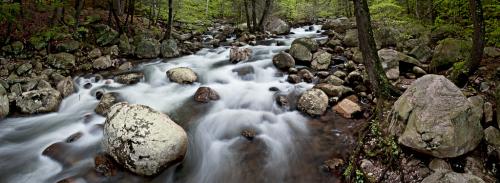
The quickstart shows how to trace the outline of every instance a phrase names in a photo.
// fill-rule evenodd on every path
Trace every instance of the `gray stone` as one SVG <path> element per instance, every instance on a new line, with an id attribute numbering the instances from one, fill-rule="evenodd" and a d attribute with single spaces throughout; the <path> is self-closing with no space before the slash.
<path id="1" fill-rule="evenodd" d="M 452 66 L 456 62 L 466 60 L 470 55 L 471 45 L 469 41 L 459 40 L 451 38 L 446 38 L 448 39 L 441 40 L 435 48 L 432 59 L 430 64 L 430 68 L 439 70 L 443 69 L 447 69 Z"/>
<path id="2" fill-rule="evenodd" d="M 188 141 L 186 132 L 165 114 L 154 110 L 149 107 L 137 104 L 118 103 L 112 107 L 108 115 L 104 124 L 103 144 L 103 149 L 119 163 L 129 170 L 140 175 L 150 176 L 159 174 L 162 170 L 179 162 L 183 161 L 187 150 Z"/>
<path id="3" fill-rule="evenodd" d="M 358 45 L 359 40 L 358 39 L 358 34 L 357 29 L 351 29 L 347 31 L 345 36 L 343 40 L 343 44 L 348 47 L 357 47 Z"/>
<path id="4" fill-rule="evenodd" d="M 485 102 L 483 106 L 484 116 L 485 123 L 488 124 L 493 122 L 493 105 L 489 102 Z"/>
<path id="5" fill-rule="evenodd" d="M 16 98 L 16 106 L 20 109 L 22 113 L 31 114 L 51 112 L 57 111 L 60 103 L 62 99 L 59 91 L 52 89 L 42 89 L 38 90 L 30 91 L 20 94 L 22 95 Z"/>
<path id="6" fill-rule="evenodd" d="M 423 180 L 422 183 L 485 183 L 482 179 L 474 175 L 470 174 L 462 173 L 458 173 L 447 170 L 442 170 L 444 171 L 438 171 L 430 175 Z"/>
<path id="7" fill-rule="evenodd" d="M 329 68 L 331 61 L 331 57 L 333 56 L 329 53 L 323 50 L 321 50 L 313 54 L 312 61 L 311 65 L 313 69 L 320 70 L 325 70 Z"/>
<path id="8" fill-rule="evenodd" d="M 88 57 L 92 59 L 94 59 L 100 57 L 102 54 L 101 50 L 99 48 L 95 48 L 89 52 Z"/>
<path id="9" fill-rule="evenodd" d="M 144 74 L 141 72 L 135 72 L 131 73 L 119 75 L 114 78 L 116 82 L 123 84 L 129 85 L 139 83 L 142 78 L 144 78 Z"/>
<path id="10" fill-rule="evenodd" d="M 344 80 L 343 80 L 338 77 L 334 75 L 329 75 L 329 76 L 321 81 L 324 83 L 331 84 L 336 86 L 340 86 L 344 84 Z"/>
<path id="11" fill-rule="evenodd" d="M 500 130 L 499 130 L 492 126 L 491 126 L 484 130 L 485 138 L 486 141 L 488 145 L 492 146 L 496 152 L 499 157 L 500 155 Z"/>
<path id="12" fill-rule="evenodd" d="M 47 57 L 47 62 L 53 67 L 60 69 L 70 69 L 74 67 L 75 67 L 75 60 L 76 62 L 75 56 L 69 53 L 66 53 L 62 52 L 64 53 L 50 54 Z"/>
<path id="13" fill-rule="evenodd" d="M 272 19 L 265 24 L 265 29 L 273 34 L 281 35 L 286 34 L 288 34 L 290 31 L 290 26 L 284 21 L 276 17 L 273 17 Z"/>
<path id="14" fill-rule="evenodd" d="M 107 56 L 102 56 L 93 61 L 92 66 L 95 69 L 106 69 L 114 66 L 113 61 L 111 59 L 110 55 L 105 55 Z"/>
<path id="15" fill-rule="evenodd" d="M 313 87 L 321 90 L 327 95 L 330 97 L 336 97 L 341 98 L 347 95 L 348 94 L 353 92 L 354 91 L 350 88 L 345 86 L 338 86 L 331 84 L 322 83 L 317 85 L 316 85 Z"/>
<path id="16" fill-rule="evenodd" d="M 159 41 L 155 39 L 141 39 L 137 44 L 135 53 L 138 58 L 156 58 L 160 55 L 161 49 L 160 51 L 161 46 Z"/>
<path id="17" fill-rule="evenodd" d="M 295 61 L 293 57 L 289 54 L 285 52 L 280 52 L 274 56 L 272 60 L 275 67 L 281 70 L 287 71 L 289 69 L 295 66 Z"/>
<path id="18" fill-rule="evenodd" d="M 417 66 L 415 66 L 412 68 L 412 72 L 417 75 L 421 76 L 422 75 L 426 75 L 427 73 L 426 71 L 421 68 Z"/>
<path id="19" fill-rule="evenodd" d="M 111 93 L 107 93 L 103 94 L 97 106 L 96 107 L 95 112 L 103 116 L 106 116 L 110 108 L 115 104 L 123 101 L 119 94 L 114 92 L 109 92 Z"/>
<path id="20" fill-rule="evenodd" d="M 21 65 L 17 68 L 16 72 L 18 75 L 22 75 L 22 74 L 26 73 L 31 70 L 33 66 L 31 64 L 27 63 Z"/>
<path id="21" fill-rule="evenodd" d="M 68 40 L 61 42 L 56 45 L 56 50 L 59 52 L 69 52 L 67 53 L 73 52 L 79 49 L 80 45 L 80 42 L 73 40 Z"/>
<path id="22" fill-rule="evenodd" d="M 306 46 L 299 44 L 292 44 L 291 48 L 290 49 L 290 55 L 294 58 L 301 61 L 311 61 L 312 57 L 312 54 Z"/>
<path id="23" fill-rule="evenodd" d="M 164 40 L 161 44 L 161 53 L 164 58 L 169 58 L 179 56 L 179 49 L 175 40 L 173 39 L 167 39 L 169 40 Z"/>
<path id="24" fill-rule="evenodd" d="M 9 100 L 6 89 L 1 85 L 0 86 L 0 120 L 4 118 L 8 115 L 10 111 Z"/>
<path id="25" fill-rule="evenodd" d="M 190 84 L 196 81 L 197 79 L 197 75 L 192 69 L 185 67 L 177 67 L 179 68 L 174 68 L 167 71 L 167 75 L 170 80 L 177 83 L 182 84 Z"/>
<path id="26" fill-rule="evenodd" d="M 295 39 L 292 43 L 292 45 L 297 44 L 303 45 L 304 46 L 311 52 L 316 52 L 318 50 L 319 46 L 317 42 L 314 39 L 310 38 L 297 38 L 299 39 Z"/>
<path id="27" fill-rule="evenodd" d="M 60 81 L 57 85 L 57 90 L 61 93 L 63 97 L 66 97 L 74 93 L 75 91 L 75 86 L 74 82 L 71 77 L 66 77 L 65 79 Z"/>
<path id="28" fill-rule="evenodd" d="M 452 170 L 451 165 L 449 163 L 442 159 L 436 158 L 434 158 L 429 164 L 428 166 L 431 170 L 436 171 L 448 170 Z"/>
<path id="29" fill-rule="evenodd" d="M 391 133 L 399 135 L 402 129 L 405 129 L 398 140 L 399 143 L 422 153 L 431 155 L 440 158 L 447 158 L 460 156 L 474 149 L 479 143 L 483 136 L 480 120 L 482 113 L 478 114 L 475 110 L 473 105 L 454 84 L 443 76 L 437 75 L 425 75 L 414 82 L 395 103 L 393 108 L 397 120 L 392 121 L 390 127 Z"/>
<path id="30" fill-rule="evenodd" d="M 328 106 L 328 97 L 322 90 L 318 89 L 310 89 L 306 91 L 299 97 L 299 99 L 297 104 L 298 109 L 303 112 L 309 115 L 314 116 L 318 116 L 323 114 L 326 110 Z"/>
<path id="31" fill-rule="evenodd" d="M 493 47 L 485 47 L 484 50 L 484 55 L 488 56 L 489 57 L 495 58 L 500 56 L 500 49 Z"/>

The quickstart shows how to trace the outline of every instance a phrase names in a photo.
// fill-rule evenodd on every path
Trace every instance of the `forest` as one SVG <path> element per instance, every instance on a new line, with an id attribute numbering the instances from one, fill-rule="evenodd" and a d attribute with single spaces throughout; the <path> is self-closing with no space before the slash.
<path id="1" fill-rule="evenodd" d="M 500 1 L 494 0 L 164 0 L 1 0 L 0 5 L 0 182 L 49 182 L 68 183 L 93 182 L 244 183 L 265 182 L 273 183 L 286 182 L 421 183 L 500 183 Z"/>

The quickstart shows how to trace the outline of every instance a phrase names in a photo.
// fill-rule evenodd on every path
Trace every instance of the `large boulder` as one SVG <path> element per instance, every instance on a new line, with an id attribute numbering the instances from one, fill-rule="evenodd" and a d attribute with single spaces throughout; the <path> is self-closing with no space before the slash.
<path id="1" fill-rule="evenodd" d="M 57 111 L 61 101 L 62 100 L 60 92 L 54 89 L 41 89 L 39 90 L 35 90 L 22 93 L 19 97 L 16 98 L 16 106 L 20 109 L 22 113 L 29 114 L 52 112 Z"/>
<path id="2" fill-rule="evenodd" d="M 439 41 L 439 44 L 435 48 L 433 56 L 430 65 L 431 68 L 438 70 L 447 69 L 457 62 L 465 60 L 470 56 L 471 45 L 469 41 L 455 39 L 451 38 L 449 38 Z"/>
<path id="3" fill-rule="evenodd" d="M 303 112 L 309 115 L 314 116 L 318 116 L 323 114 L 326 110 L 328 106 L 328 97 L 322 90 L 318 89 L 310 89 L 306 91 L 299 97 L 299 99 L 297 104 L 298 109 Z"/>
<path id="4" fill-rule="evenodd" d="M 160 112 L 158 112 L 147 106 L 136 104 L 118 103 L 112 107 L 108 115 L 104 124 L 103 144 L 103 149 L 119 163 L 129 170 L 140 175 L 150 176 L 159 174 L 162 170 L 183 160 L 186 154 L 188 141 L 186 132 L 166 115 Z"/>
<path id="5" fill-rule="evenodd" d="M 386 72 L 388 79 L 394 80 L 399 78 L 399 73 L 400 75 L 399 68 L 400 62 L 404 62 L 412 65 L 421 66 L 422 64 L 417 60 L 405 54 L 392 49 L 382 49 L 378 51 L 378 54 L 381 59 L 381 63 L 383 67 L 383 68 Z"/>
<path id="6" fill-rule="evenodd" d="M 274 56 L 272 60 L 275 67 L 279 69 L 284 71 L 288 71 L 288 69 L 293 68 L 295 65 L 295 61 L 293 57 L 289 54 L 285 52 L 280 52 Z"/>
<path id="7" fill-rule="evenodd" d="M 160 48 L 161 46 L 159 41 L 155 39 L 141 39 L 137 44 L 135 53 L 138 58 L 144 58 L 148 59 L 153 58 L 157 58 L 160 54 Z"/>
<path id="8" fill-rule="evenodd" d="M 310 38 L 297 38 L 299 39 L 295 39 L 292 43 L 292 45 L 297 44 L 299 44 L 305 46 L 310 52 L 314 52 L 318 50 L 319 46 L 319 45 L 314 39 Z"/>
<path id="9" fill-rule="evenodd" d="M 292 44 L 290 50 L 290 55 L 294 58 L 300 61 L 311 61 L 312 57 L 312 53 L 310 51 L 306 46 L 299 44 Z"/>
<path id="10" fill-rule="evenodd" d="M 311 65 L 312 68 L 318 70 L 327 70 L 329 67 L 331 63 L 331 59 L 332 55 L 329 53 L 323 50 L 321 50 L 313 54 Z"/>
<path id="11" fill-rule="evenodd" d="M 197 75 L 192 69 L 185 67 L 177 67 L 179 68 L 174 68 L 167 71 L 167 75 L 170 80 L 177 83 L 182 84 L 190 84 L 196 81 L 197 79 Z"/>
<path id="12" fill-rule="evenodd" d="M 75 56 L 69 53 L 68 53 L 62 52 L 64 53 L 50 54 L 47 57 L 47 62 L 53 67 L 59 69 L 70 69 L 74 67 L 75 67 L 75 60 L 76 62 Z"/>
<path id="13" fill-rule="evenodd" d="M 422 183 L 485 183 L 482 179 L 474 175 L 466 173 L 458 173 L 448 170 L 439 170 L 430 175 L 423 180 L 422 179 Z"/>
<path id="14" fill-rule="evenodd" d="M 169 40 L 164 40 L 161 44 L 161 53 L 162 57 L 167 58 L 169 58 L 179 56 L 179 49 L 175 40 L 173 39 L 167 39 Z"/>
<path id="15" fill-rule="evenodd" d="M 106 69 L 114 66 L 113 61 L 111 59 L 110 55 L 105 55 L 107 56 L 102 56 L 93 61 L 92 65 L 94 69 Z"/>
<path id="16" fill-rule="evenodd" d="M 75 91 L 75 86 L 74 82 L 71 77 L 66 77 L 66 78 L 60 81 L 59 82 L 56 87 L 58 91 L 62 94 L 63 97 L 66 97 L 74 93 Z"/>
<path id="17" fill-rule="evenodd" d="M 349 21 L 349 19 L 345 17 L 340 17 L 342 18 L 339 18 L 327 21 L 322 27 L 323 30 L 333 30 L 338 33 L 342 33 L 342 34 L 346 32 L 346 30 L 350 29 L 355 28 L 355 24 L 353 22 Z"/>
<path id="18" fill-rule="evenodd" d="M 357 47 L 358 45 L 359 40 L 358 39 L 358 34 L 357 29 L 351 29 L 347 31 L 345 37 L 344 35 L 343 43 L 345 46 L 350 47 Z"/>
<path id="19" fill-rule="evenodd" d="M 265 28 L 265 29 L 273 34 L 281 35 L 288 34 L 290 31 L 290 26 L 284 21 L 278 18 L 275 17 L 266 23 Z"/>
<path id="20" fill-rule="evenodd" d="M 7 116 L 9 113 L 10 109 L 9 104 L 9 100 L 7 92 L 3 86 L 3 85 L 0 84 L 0 120 Z"/>
<path id="21" fill-rule="evenodd" d="M 479 143 L 483 137 L 483 133 L 480 121 L 482 115 L 475 110 L 473 105 L 463 94 L 457 86 L 443 76 L 437 75 L 425 75 L 415 81 L 395 103 L 393 108 L 396 121 L 391 121 L 391 133 L 398 135 L 404 127 L 404 131 L 398 139 L 399 143 L 422 153 L 431 155 L 440 158 L 447 158 L 460 156 L 474 149 Z"/>

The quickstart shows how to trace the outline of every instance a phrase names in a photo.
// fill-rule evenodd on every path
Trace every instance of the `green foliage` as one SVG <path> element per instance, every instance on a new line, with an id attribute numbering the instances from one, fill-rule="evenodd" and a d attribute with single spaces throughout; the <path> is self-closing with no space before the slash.
<path id="1" fill-rule="evenodd" d="M 9 22 L 11 23 L 15 21 L 18 14 L 19 14 L 20 10 L 20 8 L 19 3 L 4 3 L 0 2 L 0 22 Z"/>
<path id="2" fill-rule="evenodd" d="M 388 19 L 397 20 L 401 18 L 401 15 L 404 9 L 393 0 L 382 0 L 380 1 L 376 1 L 369 7 L 370 9 L 370 13 L 372 17 L 372 19 L 377 20 Z"/>

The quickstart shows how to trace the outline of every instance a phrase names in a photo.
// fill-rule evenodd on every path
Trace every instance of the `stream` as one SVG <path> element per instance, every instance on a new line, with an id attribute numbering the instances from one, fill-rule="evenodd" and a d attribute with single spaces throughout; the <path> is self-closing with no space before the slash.
<path id="1" fill-rule="evenodd" d="M 321 171 L 319 166 L 327 159 L 345 154 L 352 140 L 342 134 L 353 128 L 353 122 L 340 119 L 331 125 L 336 116 L 319 119 L 311 119 L 292 108 L 288 109 L 278 105 L 274 99 L 279 95 L 289 96 L 292 105 L 300 93 L 314 86 L 308 83 L 291 84 L 286 82 L 287 74 L 277 70 L 272 63 L 272 56 L 287 49 L 295 38 L 308 36 L 322 39 L 318 31 L 321 26 L 314 26 L 314 31 L 306 31 L 307 27 L 292 29 L 293 34 L 273 40 L 282 42 L 285 46 L 268 45 L 248 46 L 253 52 L 250 60 L 236 64 L 229 64 L 229 47 L 223 47 L 199 50 L 196 54 L 168 60 L 154 60 L 137 66 L 134 70 L 145 72 L 145 77 L 140 83 L 127 86 L 107 80 L 97 80 L 92 76 L 74 78 L 77 92 L 65 98 L 57 112 L 35 116 L 8 118 L 0 122 L 0 182 L 28 183 L 33 182 L 56 182 L 65 179 L 75 182 L 181 182 L 191 183 L 254 182 L 339 182 L 337 177 Z M 122 170 L 112 177 L 104 177 L 94 171 L 94 156 L 101 151 L 102 125 L 106 118 L 96 114 L 94 110 L 99 101 L 96 97 L 96 91 L 116 92 L 128 102 L 146 105 L 167 114 L 187 131 L 189 142 L 188 153 L 183 163 L 169 168 L 156 177 L 141 177 Z M 165 73 L 169 69 L 178 67 L 190 67 L 198 74 L 198 82 L 190 85 L 182 85 L 169 81 Z M 193 95 L 200 86 L 207 86 L 217 91 L 221 98 L 206 104 L 197 103 L 193 99 Z M 253 130 L 256 134 L 254 140 L 249 140 L 240 134 L 245 130 Z M 83 86 L 89 83 L 93 84 L 89 89 Z"/>

